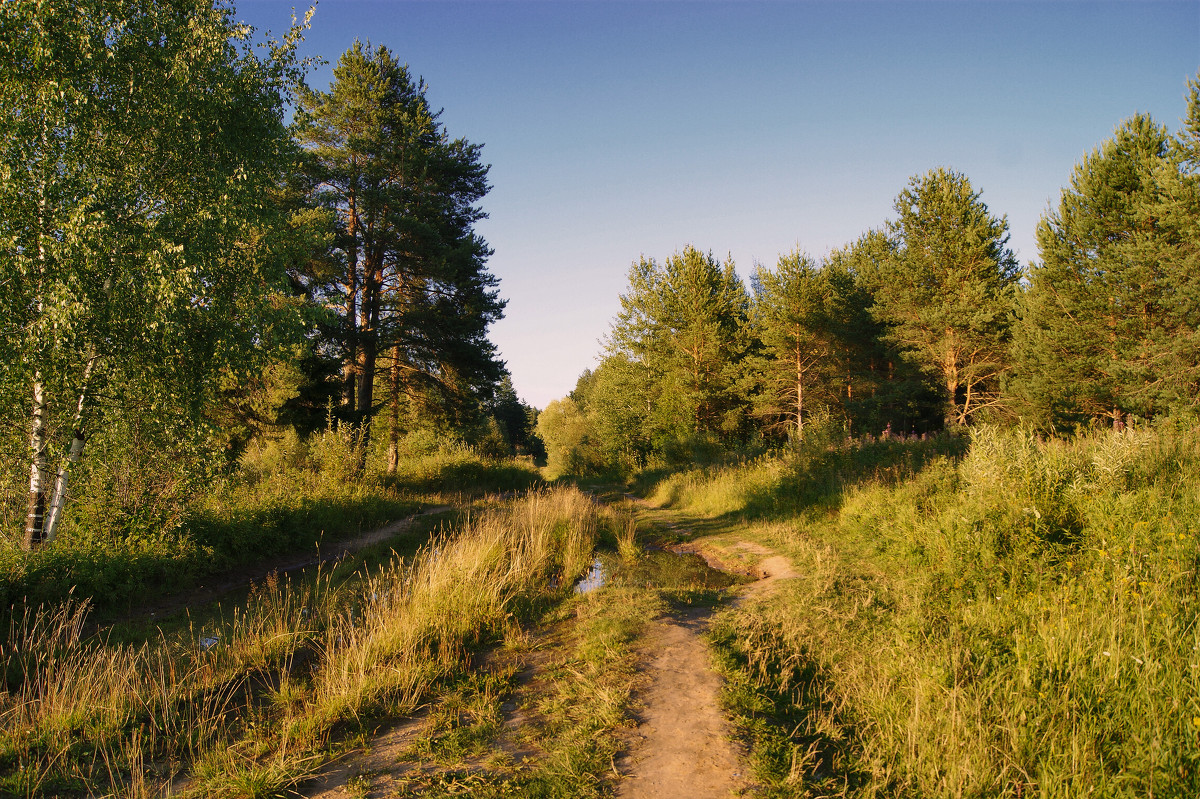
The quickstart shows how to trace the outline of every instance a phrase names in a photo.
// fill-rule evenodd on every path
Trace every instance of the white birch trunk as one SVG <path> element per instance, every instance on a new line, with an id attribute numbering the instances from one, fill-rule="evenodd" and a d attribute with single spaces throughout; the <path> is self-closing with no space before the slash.
<path id="1" fill-rule="evenodd" d="M 31 550 L 42 543 L 44 528 L 46 501 L 45 483 L 47 470 L 46 446 L 46 421 L 47 405 L 40 373 L 35 373 L 33 387 L 32 427 L 30 441 L 31 462 L 30 475 L 30 492 L 23 546 L 25 550 Z"/>
<path id="2" fill-rule="evenodd" d="M 58 524 L 67 494 L 67 484 L 69 471 L 80 459 L 83 451 L 85 440 L 83 431 L 77 429 L 74 433 L 66 459 L 60 466 L 55 482 L 53 493 L 46 516 L 41 544 L 48 545 L 54 541 Z"/>
<path id="3" fill-rule="evenodd" d="M 61 514 L 67 495 L 67 483 L 70 470 L 78 463 L 82 455 L 86 437 L 82 429 L 82 421 L 90 379 L 98 356 L 94 352 L 89 358 L 85 368 L 82 384 L 78 398 L 74 420 L 74 434 L 65 460 L 60 464 L 46 518 L 42 538 L 42 545 L 48 545 L 54 540 Z"/>
<path id="4" fill-rule="evenodd" d="M 31 459 L 30 474 L 30 492 L 23 546 L 25 550 L 31 550 L 43 542 L 46 502 L 47 455 L 46 418 L 48 410 L 45 390 L 40 369 L 35 369 L 32 388 L 33 400 L 30 446 Z M 44 311 L 43 296 L 47 257 L 45 241 L 46 187 L 45 169 L 43 164 L 38 189 L 38 284 L 37 299 L 39 317 Z M 48 150 L 48 121 L 43 111 L 41 129 L 41 155 L 45 160 Z"/>

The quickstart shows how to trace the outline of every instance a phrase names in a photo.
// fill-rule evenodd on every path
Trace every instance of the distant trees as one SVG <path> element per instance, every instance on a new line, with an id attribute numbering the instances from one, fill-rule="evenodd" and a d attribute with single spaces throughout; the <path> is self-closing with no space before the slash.
<path id="1" fill-rule="evenodd" d="M 27 548 L 53 540 L 65 497 L 68 472 L 102 417 L 145 412 L 161 424 L 203 406 L 219 373 L 253 366 L 249 354 L 268 345 L 289 313 L 282 298 L 283 272 L 275 240 L 286 226 L 271 198 L 295 150 L 283 123 L 284 99 L 301 74 L 292 49 L 298 31 L 258 52 L 228 8 L 203 0 L 146 3 L 127 0 L 83 0 L 75 3 L 0 3 L 0 176 L 0 389 L 29 410 L 30 491 L 24 541 Z M 66 427 L 71 443 L 55 452 L 51 437 Z"/>
<path id="2" fill-rule="evenodd" d="M 609 355 L 620 356 L 645 368 L 647 399 L 651 404 L 650 425 L 662 434 L 679 437 L 694 434 L 735 432 L 744 418 L 745 398 L 738 392 L 739 364 L 748 344 L 745 332 L 749 298 L 732 262 L 722 263 L 690 246 L 661 263 L 643 257 L 629 272 L 629 290 L 620 297 L 622 309 L 613 325 L 607 345 Z"/>
<path id="3" fill-rule="evenodd" d="M 701 457 L 705 444 L 740 445 L 752 438 L 801 440 L 814 416 L 847 429 L 902 433 L 970 423 L 983 409 L 1004 404 L 1002 378 L 1010 367 L 1011 323 L 1019 275 L 1005 218 L 992 215 L 965 175 L 942 168 L 914 178 L 896 200 L 896 220 L 818 261 L 799 250 L 781 257 L 775 267 L 756 266 L 749 295 L 732 267 L 691 246 L 660 263 L 644 257 L 634 264 L 600 366 L 580 377 L 569 408 L 556 408 L 551 428 L 574 430 L 572 450 L 591 454 L 561 468 L 604 463 L 611 467 Z"/>
<path id="4" fill-rule="evenodd" d="M 888 226 L 897 246 L 891 256 L 880 261 L 870 280 L 876 317 L 888 326 L 887 335 L 919 364 L 939 375 L 945 396 L 945 425 L 964 425 L 981 409 L 1000 402 L 1000 376 L 1007 367 L 1011 317 L 1020 273 L 1014 256 L 1007 246 L 1009 236 L 1006 218 L 993 216 L 965 175 L 940 168 L 913 179 L 895 200 L 896 219 Z"/>
<path id="5" fill-rule="evenodd" d="M 1185 127 L 1176 138 L 1146 115 L 1136 115 L 1118 127 L 1113 137 L 1087 156 L 1076 168 L 1056 208 L 1046 214 L 1037 229 L 1042 261 L 1031 270 L 1029 288 L 1024 294 L 1015 348 L 1019 370 L 1016 390 L 1028 415 L 1044 424 L 1075 424 L 1105 416 L 1118 428 L 1129 414 L 1148 417 L 1176 406 L 1194 406 L 1200 393 L 1200 180 L 1200 150 L 1200 84 L 1191 81 Z"/>
<path id="6" fill-rule="evenodd" d="M 604 471 L 608 465 L 601 448 L 595 437 L 594 430 L 587 417 L 574 400 L 568 397 L 550 402 L 538 416 L 537 431 L 545 446 L 547 454 L 547 468 L 552 477 L 567 475 L 586 475 Z"/>
<path id="7" fill-rule="evenodd" d="M 803 439 L 805 422 L 815 409 L 826 408 L 839 402 L 849 386 L 848 376 L 854 356 L 852 339 L 856 313 L 864 308 L 855 308 L 854 277 L 845 270 L 824 268 L 805 253 L 797 251 L 781 257 L 774 271 L 759 264 L 751 278 L 754 294 L 751 317 L 755 336 L 761 344 L 752 363 L 762 383 L 755 398 L 756 414 L 770 427 L 780 426 L 797 439 Z"/>
<path id="8" fill-rule="evenodd" d="M 333 212 L 336 229 L 333 260 L 306 275 L 311 293 L 338 314 L 331 349 L 341 358 L 344 407 L 368 439 L 372 420 L 382 405 L 376 398 L 377 381 L 385 385 L 391 469 L 396 467 L 398 437 L 410 414 L 440 415 L 462 425 L 502 377 L 502 366 L 486 336 L 489 325 L 501 317 L 504 302 L 498 298 L 495 278 L 484 268 L 491 251 L 473 229 L 484 214 L 477 204 L 489 190 L 480 146 L 448 136 L 426 98 L 426 88 L 383 46 L 372 50 L 357 41 L 339 60 L 329 92 L 304 91 L 301 95 L 295 132 L 308 157 L 304 160 L 305 192 L 310 201 Z"/>

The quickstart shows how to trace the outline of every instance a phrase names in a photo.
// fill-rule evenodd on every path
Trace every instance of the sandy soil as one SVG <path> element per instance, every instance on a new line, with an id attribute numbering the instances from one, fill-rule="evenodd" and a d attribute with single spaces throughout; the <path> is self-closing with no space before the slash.
<path id="1" fill-rule="evenodd" d="M 646 688 L 638 695 L 643 707 L 629 753 L 618 765 L 625 778 L 618 785 L 617 796 L 626 799 L 721 799 L 753 790 L 744 768 L 744 747 L 733 739 L 720 705 L 721 678 L 712 670 L 708 646 L 701 637 L 707 627 L 709 612 L 698 610 L 685 616 L 655 621 L 644 646 Z M 731 565 L 703 546 L 685 545 L 676 549 L 698 553 L 714 568 L 746 573 L 758 579 L 741 587 L 735 603 L 774 590 L 778 581 L 798 576 L 788 559 L 761 545 L 743 541 L 733 546 L 758 562 L 750 569 Z"/>
<path id="2" fill-rule="evenodd" d="M 637 728 L 629 732 L 625 753 L 613 764 L 620 776 L 615 794 L 622 799 L 721 799 L 753 793 L 754 788 L 745 770 L 745 747 L 735 739 L 719 703 L 722 681 L 712 668 L 710 651 L 702 636 L 708 626 L 711 610 L 697 609 L 652 621 L 639 649 L 642 664 L 637 695 Z M 381 797 L 395 795 L 397 784 L 411 768 L 400 757 L 422 731 L 425 721 L 419 715 L 379 734 L 366 750 L 360 750 L 325 768 L 323 775 L 309 784 L 309 799 L 341 799 L 352 796 Z M 745 573 L 758 579 L 740 588 L 736 603 L 774 590 L 780 580 L 798 577 L 789 560 L 763 545 L 742 541 L 731 547 L 739 563 L 722 563 L 719 556 L 701 546 L 685 545 L 678 548 L 705 556 L 712 567 Z M 516 733 L 526 721 L 517 701 L 504 703 L 505 730 L 497 744 L 517 761 L 540 753 L 521 750 Z M 536 682 L 541 664 L 536 657 L 524 664 L 522 683 Z M 354 784 L 357 775 L 369 775 L 369 787 Z"/>
<path id="3" fill-rule="evenodd" d="M 671 799 L 723 799 L 747 788 L 741 764 L 744 754 L 740 745 L 731 739 L 731 732 L 720 708 L 721 678 L 711 670 L 709 649 L 700 636 L 706 627 L 709 614 L 697 612 L 681 617 L 655 620 L 643 646 L 646 686 L 639 694 L 641 705 L 638 726 L 632 738 L 630 751 L 616 766 L 625 777 L 618 785 L 617 796 L 627 799 Z"/>
<path id="4" fill-rule="evenodd" d="M 419 711 L 414 715 L 378 732 L 366 747 L 350 751 L 340 759 L 327 764 L 302 787 L 301 795 L 307 799 L 382 799 L 404 795 L 404 786 L 408 779 L 437 771 L 436 765 L 414 765 L 411 750 L 429 725 L 428 712 Z M 529 745 L 524 728 L 539 721 L 534 711 L 527 708 L 525 698 L 544 690 L 545 671 L 553 653 L 561 643 L 559 631 L 552 629 L 540 632 L 527 651 L 497 653 L 482 668 L 504 669 L 508 664 L 519 667 L 516 679 L 519 689 L 502 704 L 503 728 L 492 750 L 501 752 L 515 765 L 543 754 Z M 486 758 L 476 758 L 456 765 L 456 770 L 487 772 Z"/>

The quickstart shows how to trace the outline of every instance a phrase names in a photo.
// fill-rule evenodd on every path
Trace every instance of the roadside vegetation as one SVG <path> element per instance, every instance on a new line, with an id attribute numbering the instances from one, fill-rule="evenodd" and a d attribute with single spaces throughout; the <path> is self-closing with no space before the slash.
<path id="1" fill-rule="evenodd" d="M 0 542 L 0 605 L 50 603 L 68 596 L 88 599 L 99 618 L 127 614 L 151 600 L 198 584 L 210 577 L 286 554 L 336 547 L 339 541 L 432 506 L 462 503 L 485 494 L 526 489 L 542 483 L 539 472 L 526 460 L 482 458 L 475 449 L 453 438 L 441 444 L 418 440 L 395 474 L 380 467 L 381 456 L 364 452 L 351 427 L 335 426 L 302 439 L 293 433 L 274 440 L 252 442 L 234 470 L 203 480 L 186 477 L 179 465 L 127 464 L 120 484 L 114 485 L 106 471 L 96 470 L 78 476 L 78 499 L 70 505 L 55 545 L 24 553 L 12 537 Z"/>
<path id="2" fill-rule="evenodd" d="M 761 600 L 720 612 L 711 634 L 729 683 L 728 704 L 751 742 L 757 778 L 776 796 L 1194 796 L 1200 788 L 1200 695 L 1197 584 L 1200 487 L 1200 430 L 1165 419 L 1157 425 L 1081 434 L 1069 441 L 1042 438 L 1031 432 L 980 426 L 963 442 L 879 442 L 836 452 L 820 449 L 747 464 L 677 474 L 659 483 L 655 494 L 682 511 L 708 516 L 789 556 L 800 576 Z M 824 486 L 822 496 L 803 499 L 813 486 Z"/>
<path id="3" fill-rule="evenodd" d="M 1200 796 L 1200 548 L 1200 299 L 1200 76 L 1188 82 L 1177 130 L 1135 114 L 1079 163 L 1038 226 L 1039 261 L 1022 270 L 1009 246 L 1009 225 L 965 174 L 939 166 L 913 176 L 894 198 L 894 216 L 818 260 L 798 248 L 748 275 L 697 246 L 634 263 L 597 367 L 541 412 L 522 401 L 488 332 L 506 308 L 476 225 L 491 187 L 481 145 L 450 133 L 427 84 L 386 46 L 356 43 L 337 60 L 328 90 L 304 85 L 312 64 L 296 54 L 313 12 L 274 39 L 240 23 L 228 2 L 0 2 L 0 188 L 0 796 L 261 797 L 285 795 L 337 756 L 365 749 L 383 724 L 418 724 L 399 783 L 411 795 L 580 797 L 610 793 L 638 679 L 634 646 L 646 621 L 671 608 L 701 604 L 718 608 L 711 636 L 762 790 L 781 797 Z M 272 574 L 213 605 L 150 620 L 157 603 L 225 575 L 266 574 L 286 557 L 332 550 L 368 531 L 406 522 L 406 535 L 299 574 Z M 799 576 L 736 606 L 722 603 L 735 579 L 643 545 L 684 542 L 744 560 L 769 551 L 788 557 Z M 602 477 L 689 521 L 687 535 L 609 497 L 606 507 L 570 483 Z M 594 566 L 608 583 L 593 594 L 571 589 Z"/>
<path id="4" fill-rule="evenodd" d="M 372 720 L 411 713 L 436 690 L 468 673 L 475 651 L 514 636 L 563 598 L 590 561 L 601 526 L 611 524 L 593 501 L 575 489 L 537 491 L 484 512 L 461 526 L 443 531 L 414 555 L 334 581 L 328 572 L 301 582 L 270 579 L 256 589 L 247 602 L 192 628 L 138 645 L 112 645 L 84 635 L 87 601 L 35 607 L 15 617 L 2 649 L 6 688 L 0 708 L 0 794 L 21 796 L 78 795 L 158 796 L 171 783 L 175 795 L 249 797 L 277 795 L 315 771 L 338 744 L 370 730 Z"/>

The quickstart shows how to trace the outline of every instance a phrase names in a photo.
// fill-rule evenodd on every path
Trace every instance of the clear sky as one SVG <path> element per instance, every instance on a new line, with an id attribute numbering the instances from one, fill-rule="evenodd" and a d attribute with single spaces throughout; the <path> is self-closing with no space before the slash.
<path id="1" fill-rule="evenodd" d="M 1038 258 L 1033 230 L 1084 155 L 1104 141 L 1125 117 L 1144 111 L 1175 130 L 1185 109 L 1185 82 L 1200 70 L 1200 0 L 1181 2 L 786 2 L 670 2 L 320 0 L 302 51 L 331 62 L 310 75 L 310 86 L 327 89 L 332 65 L 356 38 L 387 46 L 429 84 L 428 95 L 451 135 L 483 144 L 493 189 L 482 205 L 491 216 L 477 228 L 496 251 L 489 264 L 509 305 L 492 333 L 522 398 L 539 408 L 572 389 L 581 370 L 594 366 L 633 262 L 643 255 L 661 260 L 689 244 L 733 259 L 744 278 L 756 262 L 770 264 L 797 246 L 818 257 L 890 218 L 894 199 L 911 177 L 941 165 L 966 174 L 994 214 L 1008 216 L 1014 249 L 1023 264 Z M 299 0 L 239 0 L 238 17 L 262 29 L 285 30 Z"/>

